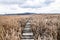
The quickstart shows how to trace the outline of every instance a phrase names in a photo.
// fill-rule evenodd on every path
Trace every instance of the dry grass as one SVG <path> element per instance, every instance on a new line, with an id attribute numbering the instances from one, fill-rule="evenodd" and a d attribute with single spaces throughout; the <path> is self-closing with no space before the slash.
<path id="1" fill-rule="evenodd" d="M 31 16 L 31 27 L 34 34 L 34 39 L 37 40 L 60 40 L 60 15 L 34 15 L 28 16 L 30 15 L 23 15 L 25 16 L 21 15 L 19 16 L 17 15 L 13 16 L 0 16 L 0 40 L 21 40 L 21 35 L 23 28 L 24 28 L 27 21 Z"/>
<path id="2" fill-rule="evenodd" d="M 60 36 L 59 37 L 60 34 L 58 36 L 58 32 L 59 34 L 60 32 L 59 33 L 58 27 L 60 30 L 60 25 L 59 27 L 60 23 L 60 15 L 34 15 L 33 17 L 32 15 L 31 22 L 31 27 L 34 34 L 34 39 L 37 40 L 56 40 L 60 40 L 59 38 Z M 58 39 L 57 39 L 57 35 L 58 37 Z"/>
<path id="3" fill-rule="evenodd" d="M 27 20 L 28 20 L 29 16 L 25 15 L 27 16 L 22 16 L 24 15 L 20 16 L 14 15 L 16 16 L 0 16 L 0 40 L 21 40 L 21 35 L 22 29 L 23 29 L 25 25 Z"/>

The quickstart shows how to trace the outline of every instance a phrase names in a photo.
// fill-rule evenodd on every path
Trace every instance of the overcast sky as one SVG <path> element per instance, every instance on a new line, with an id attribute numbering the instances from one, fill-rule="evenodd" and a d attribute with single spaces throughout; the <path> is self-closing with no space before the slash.
<path id="1" fill-rule="evenodd" d="M 27 12 L 32 13 L 60 13 L 60 0 L 0 0 L 0 14 L 3 13 L 1 14 L 6 14 L 11 13 L 9 14 L 14 13 L 23 13 Z"/>

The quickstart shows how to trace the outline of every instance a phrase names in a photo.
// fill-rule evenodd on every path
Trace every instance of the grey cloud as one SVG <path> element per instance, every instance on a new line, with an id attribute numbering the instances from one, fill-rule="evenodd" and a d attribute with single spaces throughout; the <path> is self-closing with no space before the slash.
<path id="1" fill-rule="evenodd" d="M 40 5 L 41 4 L 34 5 L 30 5 L 26 4 L 26 6 L 24 2 L 24 5 L 23 3 L 21 7 L 21 5 L 18 7 L 25 8 L 39 8 L 47 6 L 54 2 L 54 0 L 46 0 L 45 2 Z M 35 1 L 33 0 L 32 0 L 30 1 Z M 38 1 L 39 0 L 37 0 L 37 1 Z"/>
<path id="2" fill-rule="evenodd" d="M 27 0 L 0 0 L 0 4 L 22 4 Z"/>
<path id="3" fill-rule="evenodd" d="M 41 8 L 43 6 L 31 6 L 25 5 L 27 6 L 23 5 L 25 6 L 20 6 L 18 7 L 25 8 Z"/>
<path id="4" fill-rule="evenodd" d="M 38 5 L 32 5 L 34 6 L 28 5 L 26 3 L 26 1 L 33 1 L 34 3 L 34 0 L 0 0 L 0 4 L 19 4 L 19 7 L 24 8 L 39 8 L 44 7 L 48 5 L 54 1 L 52 0 L 46 0 L 42 5 L 36 4 Z M 25 3 L 26 5 L 24 5 Z M 37 0 L 37 1 L 38 1 L 39 0 Z M 21 7 L 21 5 L 22 5 L 22 6 Z"/>
<path id="5" fill-rule="evenodd" d="M 53 1 L 55 0 L 47 0 L 43 3 L 47 5 L 48 5 L 55 2 Z"/>

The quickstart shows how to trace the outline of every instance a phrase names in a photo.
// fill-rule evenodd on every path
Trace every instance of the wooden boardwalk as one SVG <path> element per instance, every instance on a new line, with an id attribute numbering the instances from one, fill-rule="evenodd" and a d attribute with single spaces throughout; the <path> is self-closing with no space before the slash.
<path id="1" fill-rule="evenodd" d="M 34 40 L 33 35 L 33 33 L 30 26 L 30 19 L 26 24 L 25 28 L 23 30 L 22 36 L 21 40 Z"/>

